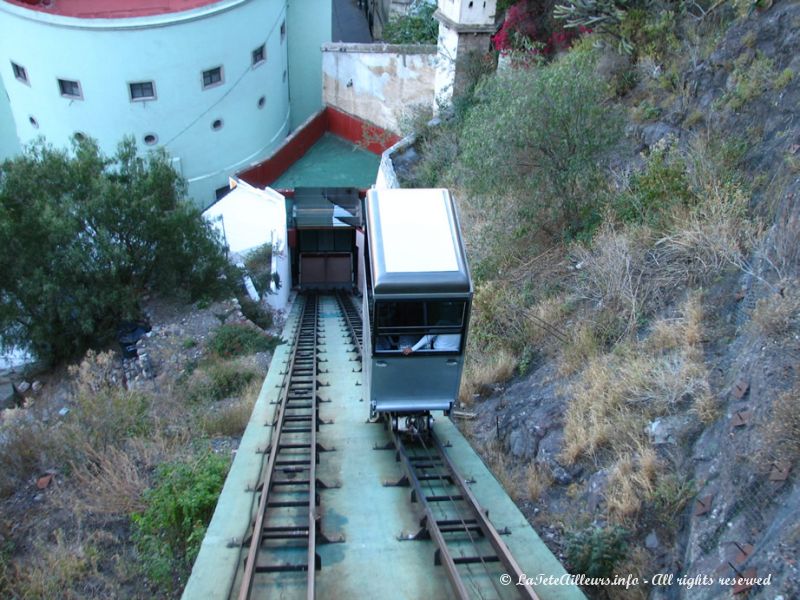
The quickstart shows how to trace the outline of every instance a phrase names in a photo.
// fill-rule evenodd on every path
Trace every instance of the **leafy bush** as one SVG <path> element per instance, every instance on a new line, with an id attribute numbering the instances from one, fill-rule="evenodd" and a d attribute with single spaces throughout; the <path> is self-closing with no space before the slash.
<path id="1" fill-rule="evenodd" d="M 436 44 L 438 36 L 438 22 L 433 16 L 437 6 L 429 3 L 424 0 L 419 0 L 412 7 L 407 15 L 392 18 L 385 26 L 382 33 L 384 41 L 393 44 Z"/>
<path id="2" fill-rule="evenodd" d="M 603 528 L 591 526 L 567 534 L 565 552 L 573 573 L 596 578 L 613 577 L 615 566 L 626 557 L 627 552 L 629 532 L 620 526 L 612 526 Z"/>
<path id="3" fill-rule="evenodd" d="M 243 365 L 238 361 L 216 361 L 208 364 L 202 368 L 194 371 L 183 384 L 184 396 L 189 403 L 198 403 L 215 402 L 239 395 L 249 383 L 264 375 L 256 369 Z"/>
<path id="4" fill-rule="evenodd" d="M 726 93 L 722 99 L 730 109 L 737 111 L 753 101 L 767 91 L 774 89 L 780 89 L 780 86 L 785 84 L 775 70 L 773 60 L 758 53 L 752 60 L 746 53 L 735 61 L 731 78 L 734 85 Z"/>
<path id="5" fill-rule="evenodd" d="M 134 539 L 144 570 L 153 581 L 169 590 L 173 588 L 176 580 L 183 581 L 196 557 L 214 510 L 229 467 L 229 460 L 225 457 L 208 452 L 191 462 L 178 462 L 161 465 L 157 470 L 155 485 L 143 494 L 147 507 L 144 511 L 133 515 Z"/>
<path id="6" fill-rule="evenodd" d="M 243 390 L 258 374 L 253 370 L 238 368 L 234 365 L 220 364 L 216 364 L 209 367 L 206 371 L 210 378 L 209 395 L 212 400 L 220 400 L 237 394 Z"/>
<path id="7" fill-rule="evenodd" d="M 244 262 L 246 270 L 250 276 L 256 289 L 261 296 L 270 290 L 272 272 L 271 260 L 272 262 L 272 248 L 271 244 L 267 243 L 249 252 Z"/>
<path id="8" fill-rule="evenodd" d="M 624 21 L 629 3 L 625 0 L 570 0 L 565 4 L 554 6 L 554 17 L 565 21 L 566 27 L 573 28 L 583 27 L 612 36 L 618 41 L 618 46 L 621 51 L 631 52 L 633 47 L 630 41 L 620 33 L 619 26 Z"/>
<path id="9" fill-rule="evenodd" d="M 236 324 L 225 324 L 216 329 L 208 341 L 208 351 L 219 358 L 230 358 L 272 350 L 277 344 L 277 339 L 260 332 L 246 325 Z"/>
<path id="10" fill-rule="evenodd" d="M 29 147 L 24 154 L 0 165 L 0 245 L 4 250 L 0 258 L 0 328 L 4 342 L 29 347 L 40 359 L 50 361 L 79 355 L 87 348 L 111 340 L 119 321 L 138 318 L 138 300 L 144 288 L 193 296 L 219 289 L 219 276 L 227 263 L 222 248 L 210 227 L 200 218 L 199 211 L 183 200 L 185 186 L 164 152 L 149 152 L 146 157 L 139 156 L 133 138 L 125 138 L 112 158 L 103 156 L 94 140 L 76 142 L 72 152 L 57 150 L 40 141 Z"/>
<path id="11" fill-rule="evenodd" d="M 599 165 L 603 156 L 621 136 L 621 116 L 618 110 L 606 104 L 607 85 L 595 72 L 595 54 L 585 46 L 575 50 L 553 63 L 542 68 L 506 70 L 489 79 L 476 92 L 478 102 L 468 114 L 462 133 L 460 174 L 470 193 L 485 198 L 485 210 L 494 212 L 499 190 L 514 192 L 520 199 L 517 223 L 536 223 L 553 234 L 577 235 L 589 231 L 598 220 L 603 197 Z"/>
<path id="12" fill-rule="evenodd" d="M 242 312 L 244 316 L 260 328 L 265 330 L 270 329 L 273 325 L 273 315 L 271 311 L 263 306 L 260 302 L 255 302 L 248 296 L 242 296 L 239 300 Z"/>
<path id="13" fill-rule="evenodd" d="M 632 175 L 628 188 L 615 199 L 614 208 L 617 215 L 624 222 L 644 224 L 660 229 L 667 225 L 671 209 L 681 206 L 690 206 L 699 200 L 693 191 L 687 175 L 688 166 L 683 157 L 676 153 L 660 148 L 652 152 L 644 170 Z"/>

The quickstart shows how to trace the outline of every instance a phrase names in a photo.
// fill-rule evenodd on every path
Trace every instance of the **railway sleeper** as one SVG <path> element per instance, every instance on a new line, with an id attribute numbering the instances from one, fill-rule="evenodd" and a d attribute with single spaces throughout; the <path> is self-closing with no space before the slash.
<path id="1" fill-rule="evenodd" d="M 302 507 L 306 507 L 310 504 L 307 498 L 302 500 L 272 500 L 267 502 L 267 508 L 283 508 Z M 320 499 L 319 494 L 315 493 L 314 501 L 316 506 L 320 506 Z"/>
<path id="2" fill-rule="evenodd" d="M 463 564 L 492 563 L 496 563 L 501 562 L 499 557 L 495 555 L 488 555 L 486 556 L 469 556 L 451 557 L 454 564 L 458 565 Z M 434 554 L 434 564 L 441 567 L 441 550 L 437 549 Z"/>
<path id="3" fill-rule="evenodd" d="M 267 540 L 305 539 L 309 537 L 309 527 L 275 526 L 271 526 L 262 528 L 261 538 L 262 543 Z"/>
<path id="4" fill-rule="evenodd" d="M 427 495 L 423 497 L 426 502 L 441 502 L 462 501 L 464 500 L 464 496 L 460 494 L 441 494 L 437 495 Z M 418 498 L 416 490 L 411 490 L 411 503 L 418 503 Z"/>
<path id="5" fill-rule="evenodd" d="M 310 567 L 305 563 L 283 563 L 285 564 L 265 565 L 256 565 L 254 571 L 258 573 L 297 572 L 308 571 Z M 314 570 L 321 570 L 321 559 L 318 554 L 315 553 L 315 561 Z"/>

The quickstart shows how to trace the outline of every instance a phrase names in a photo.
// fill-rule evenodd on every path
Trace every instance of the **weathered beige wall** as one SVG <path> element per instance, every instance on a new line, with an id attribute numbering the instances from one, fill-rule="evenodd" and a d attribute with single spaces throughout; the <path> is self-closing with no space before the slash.
<path id="1" fill-rule="evenodd" d="M 436 46 L 409 46 L 399 45 L 334 43 L 323 45 L 323 103 L 400 134 L 399 120 L 413 107 L 421 104 L 432 108 L 434 93 Z"/>

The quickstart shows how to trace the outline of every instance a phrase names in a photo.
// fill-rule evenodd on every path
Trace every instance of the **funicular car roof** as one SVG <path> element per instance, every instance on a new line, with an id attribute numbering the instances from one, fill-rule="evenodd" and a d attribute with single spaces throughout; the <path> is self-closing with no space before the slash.
<path id="1" fill-rule="evenodd" d="M 453 199 L 447 189 L 373 189 L 368 192 L 366 202 L 373 291 L 374 295 L 415 294 L 470 294 L 472 288 Z"/>

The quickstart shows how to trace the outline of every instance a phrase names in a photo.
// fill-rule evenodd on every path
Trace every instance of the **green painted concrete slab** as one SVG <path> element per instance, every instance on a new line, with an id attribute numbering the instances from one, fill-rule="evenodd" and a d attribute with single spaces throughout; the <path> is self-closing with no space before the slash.
<path id="1" fill-rule="evenodd" d="M 429 542 L 397 541 L 397 535 L 417 530 L 418 522 L 412 511 L 408 488 L 383 487 L 383 481 L 397 479 L 401 474 L 400 464 L 395 462 L 394 452 L 374 449 L 376 445 L 385 445 L 389 439 L 381 424 L 367 424 L 368 407 L 361 397 L 360 375 L 352 370 L 361 368 L 350 345 L 344 337 L 331 333 L 345 330 L 333 309 L 326 313 L 326 354 L 327 362 L 322 364 L 328 372 L 320 376 L 321 383 L 330 385 L 320 387 L 320 398 L 333 400 L 320 406 L 323 417 L 335 419 L 335 423 L 321 428 L 320 440 L 336 447 L 336 451 L 321 455 L 320 472 L 322 477 L 341 482 L 340 488 L 322 492 L 323 529 L 330 533 L 343 533 L 346 540 L 344 544 L 334 544 L 318 547 L 323 567 L 317 575 L 318 599 L 356 598 L 441 599 L 451 598 L 449 587 L 438 577 L 433 564 L 433 545 Z"/>
<path id="2" fill-rule="evenodd" d="M 243 559 L 241 544 L 247 534 L 257 497 L 254 491 L 258 483 L 265 456 L 263 451 L 268 445 L 271 438 L 271 429 L 267 424 L 272 422 L 276 404 L 270 404 L 278 399 L 283 376 L 281 372 L 288 358 L 290 349 L 288 344 L 281 344 L 276 349 L 269 369 L 246 430 L 240 444 L 190 576 L 182 596 L 184 600 L 207 600 L 228 598 L 235 583 L 236 576 Z M 293 339 L 299 317 L 300 302 L 294 304 L 282 333 L 283 340 Z"/>
<path id="3" fill-rule="evenodd" d="M 467 479 L 475 479 L 470 488 L 483 508 L 488 509 L 491 521 L 498 530 L 508 527 L 512 534 L 503 536 L 503 540 L 512 552 L 521 569 L 528 577 L 535 578 L 540 575 L 559 577 L 566 574 L 566 570 L 546 546 L 524 516 L 489 470 L 450 420 L 440 416 L 433 426 L 442 441 L 449 441 L 452 447 L 448 448 L 448 453 L 462 476 Z M 570 600 L 585 599 L 584 595 L 577 586 L 549 585 L 551 586 L 533 586 L 536 593 L 544 600 Z"/>
<path id="4" fill-rule="evenodd" d="M 380 157 L 330 133 L 326 133 L 296 162 L 274 182 L 269 186 L 275 189 L 293 189 L 297 187 L 347 187 L 368 188 L 374 184 L 380 161 Z"/>
<path id="5" fill-rule="evenodd" d="M 358 361 L 332 298 L 323 298 L 320 310 L 324 346 L 319 366 L 320 417 L 334 422 L 321 426 L 317 441 L 333 451 L 320 453 L 318 478 L 336 488 L 320 490 L 320 530 L 332 539 L 343 535 L 345 542 L 317 546 L 323 567 L 316 575 L 317 598 L 321 600 L 347 598 L 415 600 L 419 598 L 442 600 L 454 597 L 441 568 L 433 564 L 434 545 L 429 541 L 398 541 L 398 537 L 418 530 L 420 509 L 410 502 L 410 488 L 384 487 L 382 482 L 397 480 L 403 472 L 392 451 L 374 449 L 391 441 L 382 424 L 367 424 L 368 406 L 362 401 Z M 243 556 L 239 545 L 248 528 L 256 497 L 252 490 L 256 485 L 270 431 L 263 424 L 271 421 L 278 392 L 288 348 L 281 345 L 276 354 L 205 539 L 183 598 L 228 598 L 231 590 L 238 590 L 236 579 Z M 450 454 L 463 476 L 475 478 L 471 488 L 498 529 L 509 527 L 511 535 L 503 536 L 525 573 L 532 577 L 541 574 L 560 576 L 564 570 L 449 419 L 439 416 L 434 426 L 442 439 L 450 442 Z M 305 573 L 276 575 L 272 582 L 259 577 L 262 587 L 254 590 L 253 598 L 305 598 Z M 569 586 L 550 586 L 536 589 L 542 600 L 568 600 L 585 598 L 577 588 Z M 486 597 L 486 590 L 501 589 L 503 597 L 513 597 L 514 586 L 503 587 L 496 582 L 477 579 L 471 584 L 476 597 Z M 284 332 L 284 339 L 292 336 L 298 314 L 296 306 Z"/>

